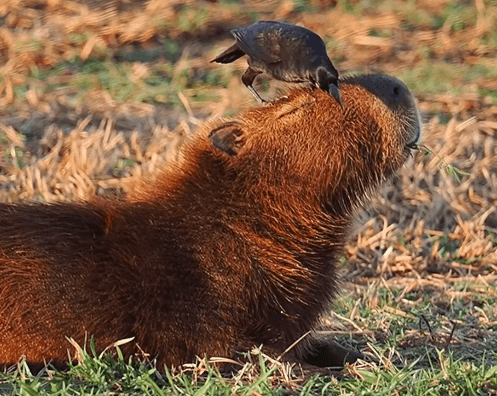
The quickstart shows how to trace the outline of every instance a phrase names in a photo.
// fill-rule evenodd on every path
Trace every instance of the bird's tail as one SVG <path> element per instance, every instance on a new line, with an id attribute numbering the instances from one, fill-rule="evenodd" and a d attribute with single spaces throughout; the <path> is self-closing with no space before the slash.
<path id="1" fill-rule="evenodd" d="M 220 54 L 214 59 L 210 63 L 215 62 L 224 64 L 229 63 L 230 63 L 241 57 L 245 55 L 245 52 L 244 52 L 240 49 L 236 43 L 230 47 Z"/>

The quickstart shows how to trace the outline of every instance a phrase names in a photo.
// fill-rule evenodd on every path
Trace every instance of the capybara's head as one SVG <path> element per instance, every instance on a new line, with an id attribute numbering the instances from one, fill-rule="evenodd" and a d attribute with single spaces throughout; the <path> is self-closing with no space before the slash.
<path id="1" fill-rule="evenodd" d="M 268 197 L 301 197 L 309 203 L 316 199 L 329 210 L 335 213 L 347 212 L 363 203 L 366 196 L 383 180 L 389 177 L 406 161 L 419 138 L 421 129 L 420 118 L 413 96 L 405 85 L 396 78 L 383 75 L 363 75 L 341 79 L 340 84 L 343 108 L 326 93 L 319 90 L 298 89 L 274 103 L 243 113 L 237 120 L 224 123 L 204 133 L 210 138 L 211 148 L 207 143 L 204 150 L 187 150 L 187 155 L 202 155 L 199 166 L 216 171 L 218 175 L 212 175 L 218 184 L 216 190 L 230 189 L 233 194 L 238 188 L 250 197 L 251 190 L 258 190 L 254 197 L 261 198 L 258 185 L 264 189 Z"/>

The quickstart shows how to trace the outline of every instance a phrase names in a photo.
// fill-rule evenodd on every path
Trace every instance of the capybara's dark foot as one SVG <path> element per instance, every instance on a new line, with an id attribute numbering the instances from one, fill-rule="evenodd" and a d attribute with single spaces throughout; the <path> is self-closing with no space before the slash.
<path id="1" fill-rule="evenodd" d="M 316 340 L 312 342 L 309 350 L 305 356 L 304 354 L 304 361 L 309 364 L 320 367 L 332 367 L 343 368 L 346 363 L 353 363 L 357 361 L 357 359 L 364 359 L 364 355 L 357 351 L 345 348 L 330 340 Z"/>

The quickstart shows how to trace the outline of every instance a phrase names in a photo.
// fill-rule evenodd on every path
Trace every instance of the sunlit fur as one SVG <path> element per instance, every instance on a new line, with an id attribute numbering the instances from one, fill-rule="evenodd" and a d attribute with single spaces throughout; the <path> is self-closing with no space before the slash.
<path id="1" fill-rule="evenodd" d="M 115 341 L 135 336 L 134 341 L 121 347 L 126 356 L 136 352 L 137 346 L 157 359 L 159 364 L 176 365 L 194 361 L 196 356 L 234 356 L 235 352 L 263 344 L 268 352 L 278 355 L 297 339 L 316 325 L 321 314 L 326 311 L 337 288 L 336 262 L 345 242 L 355 214 L 382 181 L 391 177 L 410 155 L 408 145 L 419 135 L 419 117 L 410 93 L 405 106 L 395 112 L 351 79 L 340 83 L 343 108 L 325 92 L 318 90 L 296 90 L 275 103 L 242 113 L 236 120 L 242 132 L 243 145 L 236 155 L 229 155 L 211 144 L 208 133 L 221 122 L 208 125 L 184 148 L 183 161 L 155 176 L 157 181 L 138 184 L 127 202 L 99 200 L 84 203 L 0 205 L 0 364 L 13 364 L 24 354 L 30 363 L 49 361 L 62 366 L 67 360 L 68 336 L 83 345 L 86 337 L 94 336 L 98 351 Z M 304 341 L 287 356 L 302 357 L 312 341 Z"/>

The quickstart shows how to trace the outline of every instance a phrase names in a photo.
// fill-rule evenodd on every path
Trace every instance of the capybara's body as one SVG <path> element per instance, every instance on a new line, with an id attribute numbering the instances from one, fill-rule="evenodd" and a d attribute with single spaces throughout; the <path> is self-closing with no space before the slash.
<path id="1" fill-rule="evenodd" d="M 82 345 L 92 336 L 99 351 L 120 339 L 134 337 L 133 341 L 121 347 L 127 356 L 140 348 L 163 364 L 174 365 L 195 361 L 196 356 L 230 356 L 260 345 L 277 355 L 315 326 L 321 314 L 326 311 L 337 288 L 336 263 L 356 211 L 383 180 L 388 179 L 408 158 L 410 147 L 419 137 L 419 120 L 412 96 L 402 83 L 384 76 L 361 76 L 341 81 L 342 108 L 326 93 L 319 90 L 298 90 L 273 104 L 244 113 L 236 120 L 202 130 L 185 149 L 182 163 L 163 171 L 154 183 L 138 185 L 129 201 L 96 200 L 86 203 L 0 205 L 0 365 L 16 363 L 23 355 L 32 364 L 53 361 L 57 366 L 67 362 L 68 336 Z M 306 339 L 291 351 L 296 358 L 325 353 Z M 335 356 L 320 358 L 308 361 L 328 366 L 337 361 Z"/>

